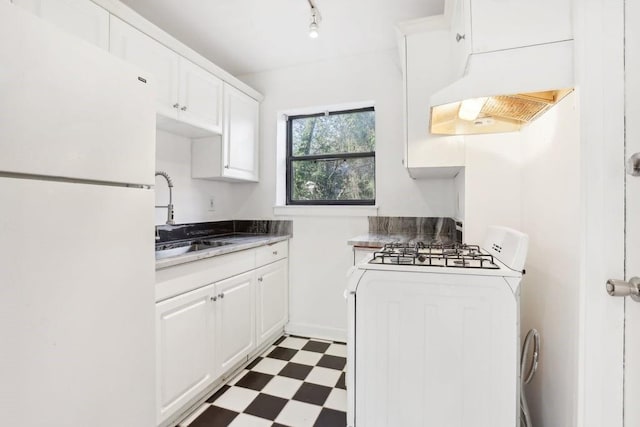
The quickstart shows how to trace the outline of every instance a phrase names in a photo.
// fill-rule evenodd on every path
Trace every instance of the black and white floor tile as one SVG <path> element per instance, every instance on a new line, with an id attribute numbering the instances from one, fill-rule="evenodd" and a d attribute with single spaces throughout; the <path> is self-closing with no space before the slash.
<path id="1" fill-rule="evenodd" d="M 179 427 L 346 427 L 346 406 L 347 402 L 345 382 L 346 356 L 346 344 L 291 336 L 287 336 L 280 339 L 245 369 L 213 395 L 196 411 L 183 422 Z"/>

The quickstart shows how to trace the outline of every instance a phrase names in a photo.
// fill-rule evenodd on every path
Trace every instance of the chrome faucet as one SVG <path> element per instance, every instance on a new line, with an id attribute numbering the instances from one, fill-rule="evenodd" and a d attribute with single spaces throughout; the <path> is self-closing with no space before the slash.
<path id="1" fill-rule="evenodd" d="M 169 191 L 169 201 L 167 205 L 156 205 L 155 208 L 163 208 L 167 209 L 167 218 L 166 225 L 175 225 L 174 216 L 174 207 L 172 203 L 172 192 L 173 184 L 171 179 L 167 173 L 163 171 L 156 171 L 155 176 L 160 176 L 164 177 L 167 182 Z"/>

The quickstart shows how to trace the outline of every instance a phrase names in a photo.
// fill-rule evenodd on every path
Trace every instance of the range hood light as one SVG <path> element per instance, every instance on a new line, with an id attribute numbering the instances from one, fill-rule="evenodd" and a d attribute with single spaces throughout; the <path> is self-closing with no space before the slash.
<path id="1" fill-rule="evenodd" d="M 458 117 L 463 120 L 470 121 L 475 121 L 478 117 L 480 113 L 488 98 L 485 97 L 481 98 L 466 99 L 460 103 L 460 107 L 458 113 Z"/>
<path id="2" fill-rule="evenodd" d="M 574 89 L 574 68 L 573 39 L 563 41 L 481 53 L 473 53 L 468 56 L 464 74 L 447 86 L 432 94 L 429 100 L 430 110 L 429 133 L 436 135 L 463 135 L 510 132 L 518 131 L 524 126 L 539 117 Z"/>

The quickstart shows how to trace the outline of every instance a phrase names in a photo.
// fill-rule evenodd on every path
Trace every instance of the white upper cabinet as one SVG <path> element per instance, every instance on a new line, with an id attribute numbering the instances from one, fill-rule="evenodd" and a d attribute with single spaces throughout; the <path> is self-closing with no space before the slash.
<path id="1" fill-rule="evenodd" d="M 452 13 L 451 34 L 449 41 L 452 48 L 452 66 L 455 75 L 461 75 L 464 73 L 468 57 L 471 52 L 472 46 L 471 19 L 470 9 L 471 5 L 471 0 L 455 0 Z"/>
<path id="2" fill-rule="evenodd" d="M 429 121 L 430 113 L 429 98 L 436 92 L 450 83 L 453 78 L 451 71 L 450 46 L 447 42 L 450 35 L 448 29 L 428 30 L 421 32 L 414 32 L 405 36 L 405 58 L 406 68 L 404 77 L 405 85 L 405 101 L 406 137 L 405 166 L 412 178 L 454 177 L 465 164 L 465 148 L 463 138 L 457 136 L 451 137 L 442 137 L 429 134 Z M 458 66 L 462 74 L 465 62 L 460 62 Z"/>
<path id="3" fill-rule="evenodd" d="M 460 76 L 464 73 L 469 55 L 541 44 L 573 39 L 571 0 L 541 0 L 537 1 L 517 0 L 450 0 L 452 9 L 449 42 L 452 47 L 452 71 L 455 76 Z"/>
<path id="4" fill-rule="evenodd" d="M 258 181 L 258 157 L 259 103 L 242 92 L 225 83 L 224 98 L 225 114 L 223 134 L 224 145 L 225 176 L 232 178 L 254 181 Z"/>
<path id="5" fill-rule="evenodd" d="M 221 133 L 222 129 L 222 112 L 223 82 L 215 76 L 184 58 L 180 58 L 179 113 L 179 118 L 181 120 L 216 133 Z"/>
<path id="6" fill-rule="evenodd" d="M 30 11 L 41 18 L 53 24 L 63 30 L 89 42 L 106 50 L 109 48 L 109 12 L 90 1 L 86 0 L 13 0 L 13 4 Z"/>
<path id="7" fill-rule="evenodd" d="M 110 52 L 150 73 L 150 78 L 155 79 L 157 112 L 165 116 L 177 116 L 178 106 L 178 82 L 179 56 L 174 52 L 115 16 L 111 16 L 110 47 Z"/>
<path id="8" fill-rule="evenodd" d="M 219 134 L 222 130 L 222 80 L 143 33 L 113 15 L 111 19 L 110 52 L 146 70 L 156 79 L 158 124 L 159 128 L 192 137 L 200 137 L 213 134 Z"/>
<path id="9" fill-rule="evenodd" d="M 573 39 L 572 25 L 572 9 L 570 0 L 472 0 L 471 5 L 471 20 L 473 35 L 473 52 L 478 53 Z"/>
<path id="10" fill-rule="evenodd" d="M 225 83 L 224 88 L 223 121 L 222 136 L 198 139 L 192 141 L 192 178 L 234 181 L 245 181 L 254 182 L 258 181 L 259 120 L 259 102 L 244 93 Z"/>

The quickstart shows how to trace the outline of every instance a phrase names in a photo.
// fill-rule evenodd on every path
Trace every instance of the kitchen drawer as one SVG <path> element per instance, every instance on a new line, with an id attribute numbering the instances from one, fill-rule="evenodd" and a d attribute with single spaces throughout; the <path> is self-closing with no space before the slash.
<path id="1" fill-rule="evenodd" d="M 257 248 L 256 255 L 256 267 L 268 264 L 284 258 L 288 257 L 288 241 L 283 241 L 271 244 Z"/>
<path id="2" fill-rule="evenodd" d="M 209 258 L 165 268 L 156 271 L 156 302 L 161 301 L 227 278 L 251 270 L 255 268 L 255 249 L 250 249 L 228 254 L 220 255 Z"/>

